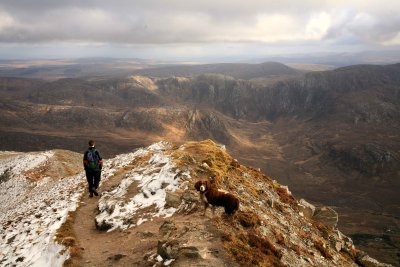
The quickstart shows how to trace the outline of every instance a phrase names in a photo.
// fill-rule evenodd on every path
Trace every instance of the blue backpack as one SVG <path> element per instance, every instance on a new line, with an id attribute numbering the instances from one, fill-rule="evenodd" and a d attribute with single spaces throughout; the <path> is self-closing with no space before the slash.
<path id="1" fill-rule="evenodd" d="M 100 160 L 97 152 L 96 149 L 90 149 L 92 150 L 88 150 L 87 155 L 88 164 L 88 168 L 92 170 L 99 170 L 99 160 Z"/>

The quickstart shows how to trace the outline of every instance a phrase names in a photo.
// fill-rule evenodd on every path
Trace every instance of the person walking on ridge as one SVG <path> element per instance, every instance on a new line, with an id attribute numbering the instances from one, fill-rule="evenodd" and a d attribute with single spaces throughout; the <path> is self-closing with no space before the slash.
<path id="1" fill-rule="evenodd" d="M 93 193 L 97 197 L 99 195 L 96 189 L 99 187 L 99 183 L 101 178 L 101 174 L 103 162 L 99 152 L 96 150 L 95 146 L 95 142 L 92 140 L 88 141 L 89 147 L 84 154 L 83 160 L 84 170 L 85 168 L 86 177 L 88 184 L 89 193 L 89 197 L 93 197 Z"/>

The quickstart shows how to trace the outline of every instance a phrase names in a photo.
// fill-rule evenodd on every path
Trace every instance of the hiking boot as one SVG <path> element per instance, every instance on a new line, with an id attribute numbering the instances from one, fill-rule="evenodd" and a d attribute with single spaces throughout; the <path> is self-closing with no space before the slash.
<path id="1" fill-rule="evenodd" d="M 92 188 L 92 192 L 93 192 L 95 196 L 99 196 L 98 191 L 97 193 L 96 189 Z"/>
<path id="2" fill-rule="evenodd" d="M 93 196 L 93 192 L 90 192 L 89 197 L 92 198 Z"/>

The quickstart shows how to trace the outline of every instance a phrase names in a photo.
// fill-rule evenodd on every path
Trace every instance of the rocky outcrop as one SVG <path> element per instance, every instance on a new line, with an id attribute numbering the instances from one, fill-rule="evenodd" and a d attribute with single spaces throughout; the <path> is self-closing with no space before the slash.
<path id="1" fill-rule="evenodd" d="M 211 112 L 206 112 L 198 110 L 191 110 L 193 111 L 188 111 L 188 115 L 186 127 L 187 131 L 187 136 L 193 139 L 205 139 L 210 138 L 222 143 L 226 144 L 230 144 L 231 140 L 228 131 L 223 122 L 215 113 Z"/>
<path id="2" fill-rule="evenodd" d="M 363 267 L 389 267 L 393 265 L 391 265 L 379 262 L 376 260 L 365 254 L 360 253 L 362 254 L 358 256 L 357 261 L 358 264 Z"/>
<path id="3" fill-rule="evenodd" d="M 335 229 L 337 225 L 338 221 L 338 213 L 333 209 L 332 208 L 323 206 L 324 207 L 316 207 L 305 200 L 304 199 L 300 199 L 298 206 L 300 214 L 301 215 L 309 219 L 311 219 L 319 223 L 321 223 L 330 228 Z"/>
<path id="4" fill-rule="evenodd" d="M 316 207 L 305 200 L 304 199 L 300 199 L 299 204 L 299 211 L 307 218 L 311 219 L 315 213 Z"/>
<path id="5" fill-rule="evenodd" d="M 115 123 L 115 126 L 126 129 L 134 129 L 149 132 L 163 133 L 164 129 L 161 116 L 157 116 L 154 112 L 140 111 L 133 110 L 131 111 L 127 111 L 123 113 Z"/>
<path id="6" fill-rule="evenodd" d="M 339 160 L 342 167 L 355 169 L 361 172 L 371 176 L 376 175 L 384 171 L 389 171 L 398 168 L 398 162 L 395 158 L 390 149 L 378 144 L 368 143 L 363 145 L 355 145 L 357 146 L 351 144 L 347 145 L 335 144 L 329 145 L 329 156 L 336 160 Z"/>
<path id="7" fill-rule="evenodd" d="M 338 213 L 334 210 L 332 208 L 326 207 L 322 207 L 320 208 L 316 208 L 316 209 L 312 217 L 312 219 L 318 222 L 322 223 L 327 226 L 334 228 L 337 226 L 338 220 Z"/>

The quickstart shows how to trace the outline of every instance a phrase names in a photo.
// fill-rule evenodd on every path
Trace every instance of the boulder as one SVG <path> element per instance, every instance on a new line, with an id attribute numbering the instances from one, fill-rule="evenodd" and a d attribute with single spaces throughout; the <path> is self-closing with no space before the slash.
<path id="1" fill-rule="evenodd" d="M 315 213 L 316 207 L 305 200 L 304 199 L 300 199 L 299 204 L 299 211 L 303 213 L 304 217 L 309 218 L 311 219 Z"/>
<path id="2" fill-rule="evenodd" d="M 312 219 L 325 225 L 334 228 L 337 226 L 338 220 L 338 213 L 334 210 L 332 208 L 326 207 L 322 207 L 320 208 L 316 208 L 316 209 L 313 216 L 312 215 Z"/>
<path id="3" fill-rule="evenodd" d="M 185 190 L 182 195 L 182 199 L 186 201 L 185 202 L 193 203 L 194 202 L 198 202 L 199 200 L 199 194 L 198 194 L 193 190 Z"/>
<path id="4" fill-rule="evenodd" d="M 365 267 L 392 267 L 392 265 L 379 262 L 376 260 L 365 254 L 366 255 L 364 255 L 357 259 L 357 262 L 360 266 Z"/>
<path id="5" fill-rule="evenodd" d="M 339 239 L 331 238 L 330 241 L 331 246 L 338 252 L 342 250 L 343 248 L 344 250 L 345 245 L 344 241 Z"/>
<path id="6" fill-rule="evenodd" d="M 177 257 L 179 249 L 179 242 L 176 240 L 160 240 L 158 241 L 157 250 L 157 254 L 159 254 L 164 260 L 167 259 L 174 259 Z"/>
<path id="7" fill-rule="evenodd" d="M 165 206 L 168 207 L 178 208 L 181 203 L 181 195 L 175 192 L 166 192 L 165 200 L 166 202 Z"/>
<path id="8" fill-rule="evenodd" d="M 203 162 L 202 165 L 203 168 L 207 170 L 211 169 L 210 168 L 210 166 L 205 162 Z"/>

